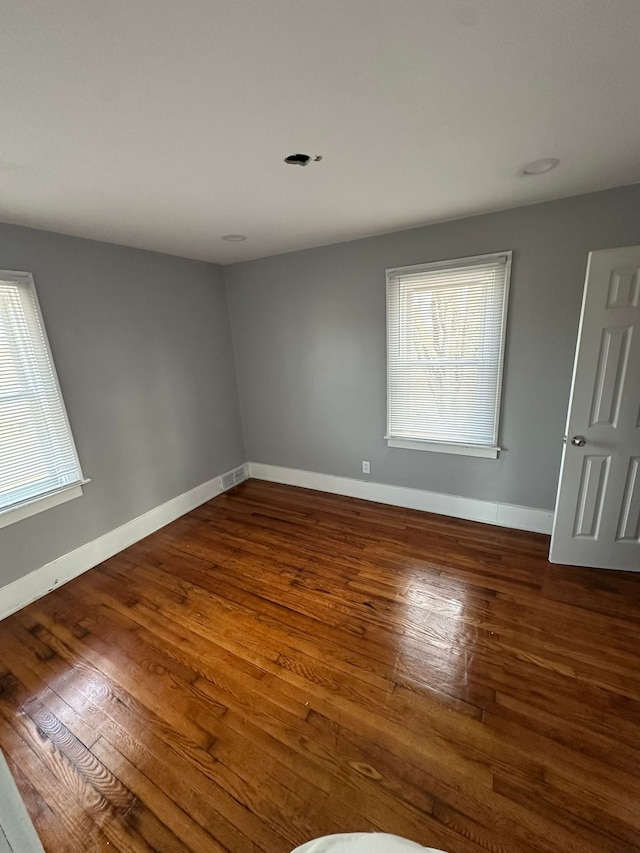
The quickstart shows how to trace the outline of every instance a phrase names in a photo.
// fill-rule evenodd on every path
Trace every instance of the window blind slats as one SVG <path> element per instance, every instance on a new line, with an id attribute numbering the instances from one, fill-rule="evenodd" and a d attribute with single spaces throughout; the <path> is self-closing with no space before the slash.
<path id="1" fill-rule="evenodd" d="M 0 511 L 80 482 L 83 478 L 50 355 L 31 277 L 21 276 L 13 280 L 0 280 Z"/>
<path id="2" fill-rule="evenodd" d="M 497 445 L 505 315 L 510 261 L 510 252 L 471 260 L 390 270 L 387 274 L 388 376 L 388 438 L 492 447 Z"/>

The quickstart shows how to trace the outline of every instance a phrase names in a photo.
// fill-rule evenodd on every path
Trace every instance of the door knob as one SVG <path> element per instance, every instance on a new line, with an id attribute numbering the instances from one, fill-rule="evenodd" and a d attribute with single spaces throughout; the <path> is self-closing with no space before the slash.
<path id="1" fill-rule="evenodd" d="M 586 445 L 586 440 L 584 436 L 580 435 L 576 435 L 571 438 L 571 445 L 578 447 L 582 447 Z"/>

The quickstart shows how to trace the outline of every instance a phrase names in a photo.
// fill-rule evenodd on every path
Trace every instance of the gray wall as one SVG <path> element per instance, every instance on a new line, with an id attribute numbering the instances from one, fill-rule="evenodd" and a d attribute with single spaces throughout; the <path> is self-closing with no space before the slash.
<path id="1" fill-rule="evenodd" d="M 640 187 L 632 187 L 497 213 L 226 267 L 224 271 L 236 357 L 246 450 L 252 461 L 539 508 L 553 509 L 587 256 L 589 250 L 640 243 Z M 510 249 L 514 250 L 502 408 L 500 459 L 492 460 L 388 448 L 384 439 L 386 418 L 385 268 Z M 371 478 L 361 475 L 362 459 L 371 460 Z"/>
<path id="2" fill-rule="evenodd" d="M 244 461 L 236 381 L 225 296 L 219 269 L 213 265 L 17 227 L 0 225 L 0 268 L 32 271 L 83 471 L 92 481 L 80 498 L 0 530 L 0 587 Z"/>
<path id="3" fill-rule="evenodd" d="M 0 530 L 0 587 L 248 459 L 264 463 L 359 478 L 362 459 L 370 459 L 374 481 L 542 508 L 553 508 L 587 252 L 592 249 L 640 243 L 640 187 L 632 187 L 226 267 L 226 298 L 219 269 L 213 265 L 0 224 L 0 268 L 32 271 L 84 472 L 92 480 L 83 497 Z M 386 417 L 384 268 L 507 249 L 514 251 L 501 432 L 502 453 L 498 461 L 387 448 L 383 439 Z M 226 299 L 231 315 L 243 420 L 241 427 Z"/>

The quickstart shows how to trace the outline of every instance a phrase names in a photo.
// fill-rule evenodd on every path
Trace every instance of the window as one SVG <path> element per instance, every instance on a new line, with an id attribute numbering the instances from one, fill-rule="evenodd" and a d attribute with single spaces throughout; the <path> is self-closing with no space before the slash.
<path id="1" fill-rule="evenodd" d="M 387 440 L 389 446 L 496 458 L 498 453 L 498 429 L 506 316 L 511 260 L 511 252 L 387 270 L 388 402 L 388 425 Z"/>
<path id="2" fill-rule="evenodd" d="M 0 527 L 81 494 L 82 474 L 47 340 L 31 274 L 0 271 Z"/>

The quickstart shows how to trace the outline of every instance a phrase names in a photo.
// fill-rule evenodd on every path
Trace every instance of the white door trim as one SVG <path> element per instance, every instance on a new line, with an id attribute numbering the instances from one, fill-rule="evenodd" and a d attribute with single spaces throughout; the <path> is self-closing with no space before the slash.
<path id="1" fill-rule="evenodd" d="M 0 752 L 0 801 L 2 805 L 2 810 L 0 814 L 0 851 L 9 851 L 13 853 L 44 853 L 44 850 L 27 812 L 26 808 L 2 752 Z"/>
<path id="2" fill-rule="evenodd" d="M 588 259 L 566 426 L 566 441 L 562 458 L 550 552 L 550 562 L 613 570 L 640 571 L 640 466 L 640 245 L 591 252 Z"/>

